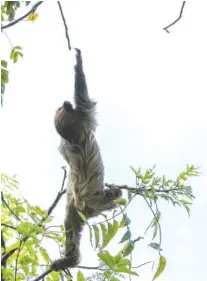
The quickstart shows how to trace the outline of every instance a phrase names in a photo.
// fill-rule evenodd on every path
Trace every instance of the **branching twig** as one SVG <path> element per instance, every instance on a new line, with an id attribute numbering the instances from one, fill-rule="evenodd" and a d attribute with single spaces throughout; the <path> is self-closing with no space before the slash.
<path id="1" fill-rule="evenodd" d="M 62 169 L 64 170 L 64 174 L 62 182 L 61 188 L 56 197 L 54 201 L 48 209 L 47 216 L 49 216 L 52 212 L 61 198 L 66 192 L 66 189 L 63 189 L 65 184 L 65 182 L 67 175 L 66 167 L 63 166 Z M 46 219 L 44 218 L 40 221 L 42 222 Z"/>
<path id="2" fill-rule="evenodd" d="M 131 202 L 137 194 L 135 193 L 128 202 L 125 206 L 122 211 L 114 215 L 110 218 L 100 222 L 96 223 L 91 226 L 93 226 L 107 222 L 112 219 L 113 219 L 124 212 L 127 207 Z"/>
<path id="3" fill-rule="evenodd" d="M 131 267 L 131 269 L 138 268 L 139 268 L 150 263 L 154 263 L 154 261 L 150 261 L 146 262 L 137 266 Z"/>
<path id="4" fill-rule="evenodd" d="M 14 215 L 17 220 L 20 221 L 20 219 L 11 209 L 7 203 L 4 197 L 3 192 L 1 192 L 1 199 L 2 201 L 13 215 Z"/>
<path id="5" fill-rule="evenodd" d="M 186 1 L 183 1 L 179 16 L 178 17 L 177 19 L 167 26 L 162 29 L 164 30 L 168 33 L 169 33 L 171 32 L 167 29 L 169 28 L 178 22 L 182 17 L 184 8 Z"/>
<path id="6" fill-rule="evenodd" d="M 142 194 L 144 192 L 151 192 L 153 191 L 155 193 L 168 193 L 172 191 L 180 191 L 180 189 L 178 188 L 162 189 L 161 190 L 162 186 L 158 187 L 160 188 L 155 190 L 151 188 L 149 188 L 146 186 L 141 187 L 137 188 L 133 187 L 130 187 L 126 185 L 121 185 L 111 184 L 105 183 L 105 186 L 110 188 L 115 187 L 116 187 L 123 190 L 127 190 L 133 193 L 140 194 Z"/>
<path id="7" fill-rule="evenodd" d="M 159 255 L 161 250 L 162 237 L 162 233 L 160 224 L 155 213 L 150 204 L 145 197 L 145 196 L 142 195 L 143 198 L 147 204 L 153 215 L 155 220 L 157 221 L 157 223 L 159 231 L 159 239 L 160 237 L 159 246 L 160 246 L 159 251 Z M 157 206 L 157 204 L 155 200 L 156 206 L 156 211 L 158 211 Z"/>
<path id="8" fill-rule="evenodd" d="M 62 196 L 62 195 L 66 193 L 66 189 L 62 189 L 64 185 L 67 174 L 65 172 L 65 168 L 64 171 L 64 175 L 61 187 L 61 190 L 59 191 L 57 196 L 51 206 L 49 207 L 48 212 L 48 216 L 50 215 L 56 206 Z M 1 263 L 5 263 L 8 258 L 17 250 L 20 248 L 18 247 L 17 247 L 6 253 L 2 256 Z M 1 192 L 2 201 L 4 202 L 7 207 L 18 220 L 20 220 L 11 209 L 10 209 L 3 196 L 3 193 Z M 30 236 L 25 236 L 22 240 L 21 242 L 26 242 L 29 237 Z M 43 223 L 46 218 L 43 218 L 39 225 L 40 227 L 42 222 Z M 47 274 L 42 277 L 42 278 L 47 275 Z M 40 280 L 39 278 L 38 280 Z"/>
<path id="9" fill-rule="evenodd" d="M 68 28 L 66 22 L 63 12 L 62 7 L 60 3 L 60 1 L 57 1 L 60 11 L 63 22 L 65 29 L 65 34 L 67 41 L 69 50 L 71 50 L 71 45 L 69 36 L 68 32 Z"/>
<path id="10" fill-rule="evenodd" d="M 31 10 L 24 15 L 17 19 L 13 21 L 6 25 L 2 26 L 1 25 L 1 30 L 3 30 L 12 26 L 16 24 L 21 21 L 32 13 L 34 13 L 39 5 L 43 3 L 45 1 L 40 1 L 38 2 L 33 6 Z"/>
<path id="11" fill-rule="evenodd" d="M 14 226 L 8 225 L 4 223 L 1 223 L 1 225 L 6 227 L 9 228 L 13 229 L 17 231 L 17 230 Z"/>

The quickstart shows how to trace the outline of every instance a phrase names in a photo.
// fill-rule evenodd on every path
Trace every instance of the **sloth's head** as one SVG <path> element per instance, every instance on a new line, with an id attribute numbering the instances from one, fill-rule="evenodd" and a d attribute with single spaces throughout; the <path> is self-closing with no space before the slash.
<path id="1" fill-rule="evenodd" d="M 76 118 L 76 114 L 71 103 L 69 101 L 65 101 L 61 107 L 60 107 L 56 110 L 55 119 L 55 127 L 60 136 L 64 138 L 65 139 L 69 139 L 73 129 Z"/>

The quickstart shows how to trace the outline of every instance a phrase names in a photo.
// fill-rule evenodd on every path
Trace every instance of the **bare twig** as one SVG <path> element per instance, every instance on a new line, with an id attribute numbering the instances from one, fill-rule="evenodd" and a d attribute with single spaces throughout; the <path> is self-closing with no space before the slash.
<path id="1" fill-rule="evenodd" d="M 14 215 L 17 220 L 20 221 L 20 219 L 11 209 L 7 203 L 4 197 L 3 192 L 1 192 L 1 199 L 2 201 L 13 215 Z"/>
<path id="2" fill-rule="evenodd" d="M 60 11 L 63 22 L 65 29 L 65 34 L 67 41 L 69 50 L 71 50 L 71 45 L 69 36 L 68 32 L 68 28 L 66 22 L 63 12 L 62 7 L 60 3 L 60 1 L 57 1 Z"/>
<path id="3" fill-rule="evenodd" d="M 174 25 L 182 18 L 183 12 L 185 5 L 186 1 L 183 1 L 181 8 L 180 13 L 177 19 L 167 26 L 162 29 L 164 30 L 168 33 L 169 33 L 171 32 L 167 29 Z"/>
<path id="4" fill-rule="evenodd" d="M 149 261 L 147 262 L 146 262 L 137 266 L 133 267 L 131 267 L 132 269 L 137 268 L 139 268 L 150 263 L 154 263 L 154 261 Z"/>
<path id="5" fill-rule="evenodd" d="M 67 175 L 67 171 L 65 166 L 60 167 L 63 169 L 64 173 L 62 184 L 61 191 L 63 190 L 65 182 Z"/>
<path id="6" fill-rule="evenodd" d="M 2 26 L 1 25 L 1 30 L 3 30 L 12 26 L 16 24 L 24 19 L 32 13 L 34 13 L 39 5 L 43 3 L 45 1 L 40 1 L 38 2 L 33 6 L 31 10 L 24 15 L 17 19 L 13 21 L 6 25 Z"/>
<path id="7" fill-rule="evenodd" d="M 155 220 L 157 221 L 157 223 L 159 231 L 159 239 L 160 237 L 159 246 L 160 246 L 159 251 L 159 255 L 161 251 L 162 236 L 162 232 L 160 224 L 157 218 L 156 214 L 150 204 L 145 197 L 145 196 L 142 195 L 143 198 L 147 204 L 153 215 Z M 156 208 L 157 213 L 158 211 L 157 204 L 155 200 Z"/>

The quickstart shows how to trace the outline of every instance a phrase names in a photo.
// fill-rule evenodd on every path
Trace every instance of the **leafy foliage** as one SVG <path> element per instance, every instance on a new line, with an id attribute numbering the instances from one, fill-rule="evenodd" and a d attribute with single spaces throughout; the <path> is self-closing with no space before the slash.
<path id="1" fill-rule="evenodd" d="M 26 6 L 30 5 L 31 1 L 2 1 L 1 4 L 1 21 L 3 22 L 7 22 L 7 21 L 11 22 L 15 20 L 17 10 L 21 8 L 22 5 Z M 8 65 L 7 61 L 3 60 L 1 62 L 1 106 L 3 106 L 3 96 L 5 92 L 6 86 L 9 80 L 9 76 Z M 3 29 L 3 33 L 5 33 L 7 38 L 8 39 L 11 46 L 10 58 L 14 63 L 18 62 L 19 56 L 23 57 L 23 53 L 19 50 L 23 49 L 19 46 L 13 46 L 11 41 L 7 34 L 6 34 L 4 30 Z M 35 13 L 30 13 L 28 19 L 28 21 L 33 21 L 37 19 L 39 14 Z"/>
<path id="2" fill-rule="evenodd" d="M 143 198 L 152 213 L 152 220 L 145 232 L 145 235 L 151 228 L 152 236 L 152 240 L 149 246 L 158 252 L 159 258 L 159 263 L 156 272 L 154 273 L 153 280 L 159 277 L 165 268 L 166 264 L 166 258 L 160 253 L 164 251 L 161 244 L 161 227 L 160 223 L 161 213 L 158 207 L 158 200 L 166 200 L 176 206 L 188 207 L 188 214 L 194 198 L 191 187 L 185 183 L 189 177 L 195 176 L 199 175 L 198 169 L 193 166 L 187 166 L 184 172 L 180 173 L 174 181 L 166 178 L 165 176 L 159 177 L 155 175 L 154 167 L 143 172 L 139 168 L 138 170 L 132 169 L 135 175 L 137 183 L 135 187 L 124 187 L 132 196 L 117 202 L 120 206 L 120 212 L 114 212 L 113 216 L 109 217 L 103 213 L 102 216 L 105 220 L 91 225 L 86 217 L 82 212 L 78 213 L 89 229 L 91 245 L 97 250 L 97 256 L 100 262 L 99 266 L 94 268 L 102 271 L 91 275 L 98 280 L 112 280 L 117 281 L 123 279 L 125 275 L 138 275 L 138 273 L 132 269 L 132 255 L 138 241 L 145 238 L 139 236 L 134 239 L 130 228 L 131 222 L 126 212 L 126 208 L 135 197 Z M 2 268 L 3 280 L 24 280 L 38 276 L 44 263 L 44 270 L 48 270 L 52 261 L 48 249 L 44 246 L 44 242 L 48 240 L 54 241 L 58 245 L 59 249 L 63 248 L 65 242 L 64 225 L 56 226 L 51 225 L 52 217 L 48 215 L 48 211 L 43 209 L 39 206 L 32 206 L 26 199 L 21 197 L 18 192 L 19 184 L 16 175 L 10 177 L 5 174 L 0 174 L 0 180 L 2 192 L 2 237 L 3 241 L 2 248 Z M 120 242 L 120 249 L 117 254 L 112 255 L 109 250 L 110 243 L 119 231 L 125 229 Z M 70 276 L 63 272 L 50 272 L 46 277 L 48 281 L 58 280 L 63 277 L 70 281 Z M 91 277 L 85 277 L 80 270 L 77 274 L 77 280 L 81 281 L 85 280 L 89 281 Z M 11 253 L 9 257 L 4 260 L 7 253 Z"/>

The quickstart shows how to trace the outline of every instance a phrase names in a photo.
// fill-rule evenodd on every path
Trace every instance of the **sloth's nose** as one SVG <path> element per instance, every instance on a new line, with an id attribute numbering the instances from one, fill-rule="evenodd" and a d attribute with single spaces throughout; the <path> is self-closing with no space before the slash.
<path id="1" fill-rule="evenodd" d="M 67 111 L 71 110 L 72 108 L 72 106 L 70 102 L 68 101 L 64 101 L 63 106 L 63 108 Z"/>

